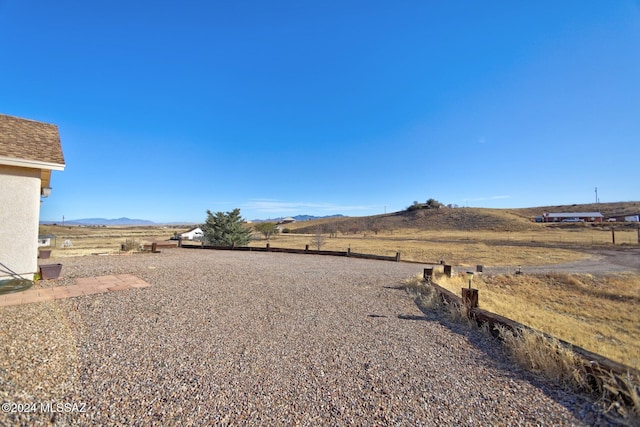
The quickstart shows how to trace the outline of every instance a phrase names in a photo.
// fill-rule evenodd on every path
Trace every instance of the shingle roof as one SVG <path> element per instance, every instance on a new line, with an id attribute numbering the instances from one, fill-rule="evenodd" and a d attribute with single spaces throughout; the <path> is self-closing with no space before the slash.
<path id="1" fill-rule="evenodd" d="M 56 125 L 4 115 L 0 114 L 0 157 L 55 164 L 60 165 L 65 165 L 58 129 Z"/>

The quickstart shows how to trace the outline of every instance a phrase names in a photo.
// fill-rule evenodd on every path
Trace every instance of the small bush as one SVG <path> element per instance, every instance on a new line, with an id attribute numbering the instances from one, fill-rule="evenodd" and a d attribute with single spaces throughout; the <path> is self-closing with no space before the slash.
<path id="1" fill-rule="evenodd" d="M 138 242 L 134 239 L 133 238 L 131 239 L 126 239 L 124 243 L 121 245 L 121 249 L 128 252 L 131 251 L 137 250 L 139 246 Z"/>

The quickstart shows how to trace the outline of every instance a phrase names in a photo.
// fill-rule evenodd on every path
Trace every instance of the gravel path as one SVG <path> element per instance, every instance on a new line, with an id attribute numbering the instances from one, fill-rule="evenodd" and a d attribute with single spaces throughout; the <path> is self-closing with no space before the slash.
<path id="1" fill-rule="evenodd" d="M 63 278 L 54 284 L 71 284 L 76 277 L 131 273 L 154 285 L 147 288 L 2 309 L 4 327 L 12 319 L 34 315 L 34 306 L 57 313 L 47 327 L 52 340 L 64 335 L 64 343 L 74 343 L 68 361 L 77 369 L 60 374 L 49 388 L 38 390 L 28 384 L 52 379 L 53 373 L 37 369 L 27 378 L 21 378 L 19 360 L 28 356 L 17 351 L 8 355 L 0 372 L 5 401 L 44 399 L 76 405 L 87 412 L 0 414 L 1 424 L 43 425 L 52 420 L 58 425 L 312 425 L 607 425 L 588 398 L 561 390 L 517 368 L 503 353 L 500 345 L 486 335 L 430 314 L 424 315 L 406 292 L 393 288 L 407 278 L 423 271 L 421 265 L 329 257 L 263 253 L 175 249 L 156 254 L 64 258 Z"/>

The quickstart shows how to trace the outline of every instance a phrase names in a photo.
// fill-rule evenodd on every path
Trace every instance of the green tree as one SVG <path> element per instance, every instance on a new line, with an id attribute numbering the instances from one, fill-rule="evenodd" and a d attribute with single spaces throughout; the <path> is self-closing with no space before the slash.
<path id="1" fill-rule="evenodd" d="M 254 226 L 255 230 L 259 232 L 264 235 L 267 241 L 268 242 L 271 236 L 272 236 L 278 233 L 279 231 L 278 225 L 272 222 L 262 222 L 260 223 L 259 223 Z"/>
<path id="2" fill-rule="evenodd" d="M 205 241 L 209 244 L 219 246 L 245 246 L 249 243 L 252 230 L 244 225 L 244 221 L 240 214 L 240 209 L 238 208 L 225 213 L 219 211 L 214 214 L 208 209 L 206 223 L 201 226 L 204 233 Z"/>

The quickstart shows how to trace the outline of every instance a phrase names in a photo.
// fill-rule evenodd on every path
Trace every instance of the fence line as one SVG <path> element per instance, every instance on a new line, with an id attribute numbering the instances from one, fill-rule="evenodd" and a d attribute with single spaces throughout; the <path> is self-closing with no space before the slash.
<path id="1" fill-rule="evenodd" d="M 315 250 L 309 249 L 309 245 L 306 245 L 304 249 L 288 248 L 282 248 L 272 247 L 268 244 L 264 247 L 236 246 L 195 245 L 184 244 L 184 241 L 180 247 L 186 248 L 197 249 L 224 250 L 249 251 L 260 252 L 274 252 L 300 254 L 335 256 L 349 257 L 356 258 L 400 262 L 400 252 L 397 252 L 395 256 L 387 256 L 372 254 L 368 254 L 352 252 L 350 248 L 346 251 Z"/>

